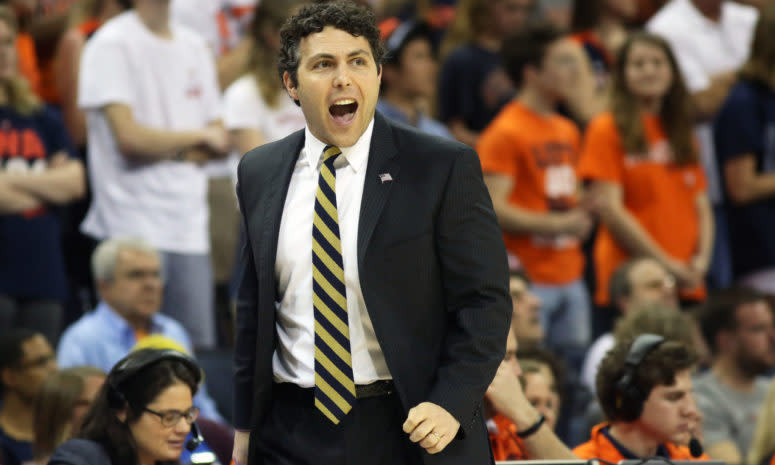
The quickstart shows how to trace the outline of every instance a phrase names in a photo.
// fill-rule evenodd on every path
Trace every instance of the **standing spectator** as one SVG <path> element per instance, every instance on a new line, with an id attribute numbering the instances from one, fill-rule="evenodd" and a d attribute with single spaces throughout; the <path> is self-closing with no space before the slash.
<path id="1" fill-rule="evenodd" d="M 582 46 L 590 66 L 593 78 L 593 91 L 588 99 L 581 102 L 585 105 L 580 108 L 570 108 L 586 122 L 606 108 L 608 92 L 610 88 L 610 79 L 616 55 L 628 36 L 628 25 L 637 11 L 637 0 L 574 0 L 571 26 L 573 33 L 570 37 Z"/>
<path id="2" fill-rule="evenodd" d="M 34 412 L 35 400 L 46 377 L 56 371 L 56 359 L 52 348 L 43 335 L 26 329 L 12 329 L 0 333 L 0 456 L 3 460 L 3 465 L 20 465 L 33 459 L 34 421 Z"/>
<path id="3" fill-rule="evenodd" d="M 471 146 L 475 146 L 480 133 L 515 93 L 514 85 L 500 66 L 499 54 L 502 42 L 508 35 L 520 30 L 524 27 L 534 6 L 534 0 L 460 0 L 454 22 L 448 31 L 441 48 L 442 68 L 440 75 L 438 102 L 441 121 L 447 125 L 456 139 Z"/>
<path id="4" fill-rule="evenodd" d="M 762 295 L 742 289 L 731 289 L 711 295 L 698 312 L 702 332 L 712 351 L 712 368 L 693 380 L 698 406 L 703 416 L 704 444 L 708 454 L 713 460 L 722 460 L 730 465 L 743 464 L 754 435 L 754 429 L 767 392 L 768 380 L 763 376 L 775 369 L 775 315 L 771 306 Z"/>
<path id="5" fill-rule="evenodd" d="M 156 250 L 144 241 L 132 239 L 115 239 L 103 242 L 96 249 L 92 257 L 93 273 L 101 300 L 95 311 L 85 315 L 65 330 L 57 350 L 59 365 L 65 367 L 88 365 L 107 371 L 119 360 L 130 352 L 137 343 L 156 335 L 165 337 L 175 342 L 180 352 L 192 353 L 191 341 L 186 331 L 179 322 L 158 312 L 162 302 L 162 286 L 160 257 Z M 217 421 L 224 421 L 203 385 L 194 398 L 195 403 L 201 410 L 203 417 Z"/>
<path id="6" fill-rule="evenodd" d="M 91 37 L 102 24 L 130 7 L 130 0 L 83 0 L 79 6 L 80 12 L 73 15 L 77 22 L 64 32 L 53 59 L 52 70 L 56 78 L 54 82 L 58 103 L 71 138 L 78 148 L 85 151 L 86 139 L 86 121 L 84 113 L 78 106 L 78 89 L 79 71 L 82 52 L 87 40 Z"/>
<path id="7" fill-rule="evenodd" d="M 0 328 L 19 326 L 35 328 L 52 341 L 58 340 L 62 322 L 62 304 L 66 297 L 66 279 L 60 241 L 60 220 L 53 208 L 67 203 L 83 195 L 86 183 L 82 163 L 72 158 L 73 150 L 62 122 L 53 111 L 44 107 L 30 91 L 28 83 L 17 73 L 14 40 L 16 36 L 16 19 L 7 7 L 0 7 L 0 138 L 0 233 L 2 239 L 0 246 Z"/>
<path id="8" fill-rule="evenodd" d="M 713 245 L 712 263 L 709 281 L 718 289 L 730 285 L 732 276 L 731 262 L 721 188 L 710 123 L 716 115 L 736 79 L 735 73 L 747 58 L 757 15 L 756 9 L 730 0 L 672 0 L 659 10 L 646 26 L 649 31 L 665 38 L 673 50 L 691 96 L 695 116 L 700 123 L 697 127 L 701 159 L 708 182 L 708 192 L 715 211 L 716 238 Z"/>
<path id="9" fill-rule="evenodd" d="M 555 113 L 553 109 L 566 86 L 573 80 L 575 67 L 569 62 L 575 45 L 552 26 L 532 26 L 506 40 L 503 45 L 504 68 L 514 83 L 521 89 L 517 98 L 506 106 L 483 132 L 476 147 L 480 157 L 485 178 L 508 250 L 519 258 L 533 281 L 531 290 L 541 299 L 541 325 L 546 331 L 546 343 L 566 360 L 571 368 L 578 372 L 591 335 L 589 296 L 582 278 L 584 265 L 581 243 L 591 229 L 590 215 L 578 204 L 576 167 L 579 153 L 580 134 L 571 121 Z"/>
<path id="10" fill-rule="evenodd" d="M 775 235 L 775 122 L 775 50 L 775 3 L 770 2 L 761 10 L 753 41 L 751 56 L 740 72 L 740 78 L 732 89 L 717 118 L 714 127 L 716 154 L 723 172 L 725 190 L 728 201 L 726 211 L 732 258 L 734 278 L 744 284 L 770 294 L 775 294 L 775 243 L 772 239 Z"/>
<path id="11" fill-rule="evenodd" d="M 35 401 L 34 440 L 33 450 L 35 459 L 35 465 L 45 465 L 56 448 L 79 431 L 83 417 L 93 402 L 106 377 L 106 373 L 98 368 L 87 366 L 80 366 L 61 370 L 50 375 L 45 380 Z"/>
<path id="12" fill-rule="evenodd" d="M 171 0 L 171 13 L 174 22 L 184 25 L 197 32 L 202 36 L 217 59 L 217 66 L 218 79 L 221 89 L 225 89 L 235 81 L 242 73 L 248 61 L 254 47 L 259 45 L 249 37 L 248 32 L 252 18 L 259 2 L 255 0 Z"/>
<path id="13" fill-rule="evenodd" d="M 258 146 L 278 140 L 304 127 L 305 121 L 301 109 L 287 94 L 277 76 L 276 57 L 280 47 L 279 29 L 299 1 L 277 0 L 262 0 L 250 29 L 250 35 L 253 45 L 249 62 L 249 72 L 242 76 L 227 89 L 224 95 L 224 123 L 239 157 Z"/>
<path id="14" fill-rule="evenodd" d="M 682 298 L 698 300 L 705 296 L 704 279 L 710 260 L 713 237 L 713 215 L 706 192 L 705 177 L 698 160 L 691 130 L 692 120 L 689 97 L 670 47 L 665 40 L 653 35 L 641 33 L 632 35 L 621 49 L 614 72 L 611 110 L 595 118 L 587 129 L 580 168 L 581 176 L 591 182 L 590 190 L 597 206 L 602 224 L 597 233 L 594 254 L 597 282 L 596 303 L 603 306 L 609 303 L 608 287 L 611 277 L 618 266 L 630 257 L 643 256 L 653 258 L 675 276 Z"/>
<path id="15" fill-rule="evenodd" d="M 675 279 L 654 259 L 642 257 L 632 259 L 620 265 L 610 280 L 609 293 L 611 304 L 620 315 L 627 315 L 635 309 L 654 304 L 661 304 L 668 308 L 678 308 L 678 303 L 675 286 Z M 598 366 L 607 353 L 615 344 L 614 333 L 609 331 L 596 339 L 589 349 L 585 357 L 581 373 L 581 381 L 591 392 L 595 393 L 595 382 Z"/>
<path id="16" fill-rule="evenodd" d="M 382 76 L 380 96 L 376 109 L 389 118 L 415 127 L 424 132 L 448 138 L 454 138 L 448 129 L 442 124 L 426 115 L 436 90 L 437 80 L 437 63 L 431 35 L 432 31 L 429 24 L 408 20 L 399 26 L 384 40 L 387 53 L 382 65 Z"/>
<path id="17" fill-rule="evenodd" d="M 93 200 L 82 227 L 83 231 L 98 239 L 120 236 L 137 236 L 146 239 L 162 252 L 165 281 L 164 311 L 187 326 L 195 347 L 207 348 L 215 346 L 213 299 L 213 281 L 209 250 L 207 194 L 207 176 L 200 164 L 226 154 L 227 134 L 220 124 L 219 95 L 213 58 L 205 43 L 196 33 L 170 22 L 169 1 L 135 0 L 133 9 L 115 17 L 103 25 L 84 48 L 79 84 L 79 106 L 87 112 L 89 150 L 88 154 Z"/>

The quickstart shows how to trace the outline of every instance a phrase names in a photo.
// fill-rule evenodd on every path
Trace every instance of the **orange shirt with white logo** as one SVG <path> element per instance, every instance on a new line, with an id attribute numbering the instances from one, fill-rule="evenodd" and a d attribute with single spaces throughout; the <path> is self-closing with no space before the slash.
<path id="1" fill-rule="evenodd" d="M 484 173 L 508 176 L 513 180 L 513 187 L 508 200 L 513 206 L 536 213 L 545 213 L 570 209 L 577 204 L 577 165 L 579 156 L 580 134 L 573 122 L 559 115 L 539 115 L 518 101 L 514 101 L 506 105 L 480 136 L 476 149 L 479 155 Z M 533 281 L 540 284 L 563 285 L 580 278 L 583 272 L 584 259 L 578 238 L 566 235 L 550 236 L 503 233 L 507 249 L 519 258 Z"/>
<path id="2" fill-rule="evenodd" d="M 698 250 L 700 232 L 699 215 L 696 203 L 697 196 L 706 191 L 706 178 L 699 162 L 682 165 L 676 164 L 660 121 L 656 115 L 643 115 L 643 123 L 648 149 L 648 154 L 626 154 L 612 113 L 604 113 L 590 122 L 586 130 L 579 169 L 580 177 L 585 180 L 613 183 L 621 187 L 624 207 L 663 250 L 675 259 L 688 263 Z M 618 266 L 629 258 L 629 254 L 619 244 L 611 232 L 605 225 L 601 225 L 596 238 L 594 255 L 597 283 L 595 299 L 600 306 L 609 302 L 608 289 L 610 279 Z M 705 295 L 704 287 L 700 286 L 687 292 L 682 292 L 682 297 L 701 300 Z"/>

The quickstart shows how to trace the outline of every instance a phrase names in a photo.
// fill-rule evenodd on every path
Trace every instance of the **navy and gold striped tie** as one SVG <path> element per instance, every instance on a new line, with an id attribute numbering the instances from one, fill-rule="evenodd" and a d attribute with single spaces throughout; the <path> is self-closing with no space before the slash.
<path id="1" fill-rule="evenodd" d="M 326 146 L 323 152 L 323 159 L 314 208 L 313 237 L 313 291 L 315 343 L 315 406 L 331 421 L 336 425 L 350 410 L 355 400 L 355 391 L 350 348 L 348 318 L 345 286 L 339 229 L 335 186 L 336 180 L 334 162 L 341 153 L 338 147 Z"/>

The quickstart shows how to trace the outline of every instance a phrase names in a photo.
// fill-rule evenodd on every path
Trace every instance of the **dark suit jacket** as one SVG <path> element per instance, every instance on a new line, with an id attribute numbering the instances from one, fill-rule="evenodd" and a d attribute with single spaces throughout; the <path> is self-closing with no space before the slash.
<path id="1" fill-rule="evenodd" d="M 480 464 L 492 461 L 482 411 L 482 398 L 505 352 L 505 342 L 512 310 L 509 296 L 506 252 L 476 153 L 468 146 L 434 137 L 391 122 L 376 114 L 366 173 L 358 228 L 358 261 L 361 286 L 366 306 L 398 393 L 406 410 L 426 400 L 442 406 L 461 423 L 461 434 L 439 455 L 424 454 L 426 464 Z M 246 154 L 239 166 L 237 190 L 247 234 L 247 247 L 243 250 L 237 313 L 237 342 L 235 352 L 235 427 L 249 430 L 261 421 L 272 398 L 272 356 L 276 346 L 275 321 L 275 301 L 279 299 L 274 272 L 280 221 L 291 175 L 304 143 L 304 130 L 276 142 L 259 147 Z M 393 181 L 381 182 L 379 174 L 389 173 Z"/>

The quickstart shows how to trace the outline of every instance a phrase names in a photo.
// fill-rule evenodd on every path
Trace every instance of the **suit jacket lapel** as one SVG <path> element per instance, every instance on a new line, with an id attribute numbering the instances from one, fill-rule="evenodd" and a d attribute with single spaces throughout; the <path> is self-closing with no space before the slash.
<path id="1" fill-rule="evenodd" d="M 375 122 L 367 165 L 361 205 L 358 233 L 358 261 L 359 267 L 363 267 L 363 262 L 366 250 L 391 189 L 397 178 L 400 166 L 396 158 L 397 152 L 391 128 L 387 120 L 380 114 L 375 112 Z M 387 182 L 380 177 L 384 174 L 389 174 L 392 180 Z"/>
<path id="2" fill-rule="evenodd" d="M 271 173 L 265 205 L 262 233 L 264 239 L 261 243 L 260 274 L 273 280 L 280 226 L 285 201 L 291 177 L 297 160 L 304 143 L 304 129 L 288 137 L 282 147 L 278 148 L 279 153 L 275 156 L 272 164 L 267 167 Z"/>

